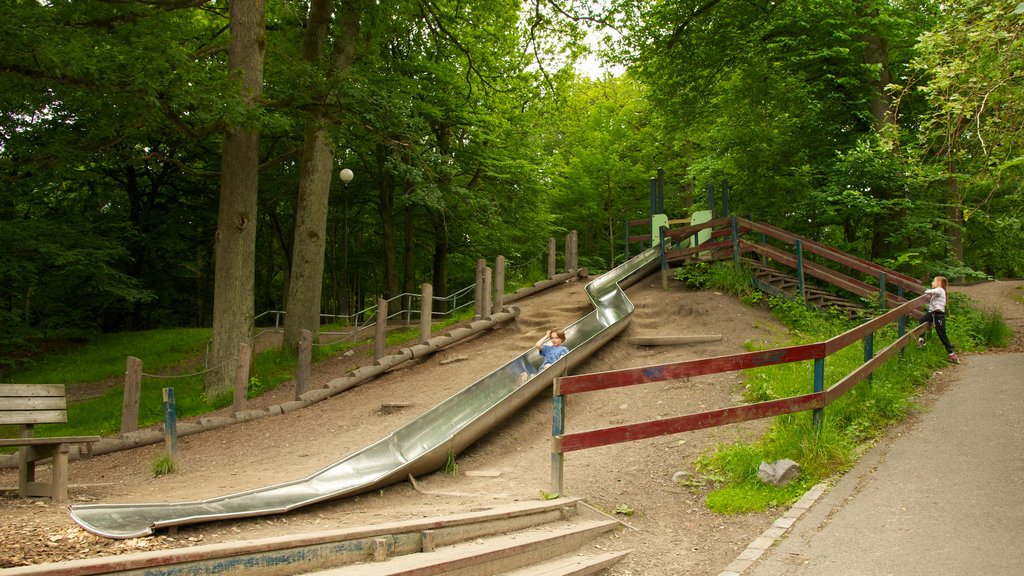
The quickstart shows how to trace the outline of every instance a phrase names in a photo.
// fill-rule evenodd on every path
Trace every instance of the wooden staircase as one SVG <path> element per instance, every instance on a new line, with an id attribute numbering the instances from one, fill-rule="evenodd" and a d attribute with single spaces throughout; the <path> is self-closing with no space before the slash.
<path id="1" fill-rule="evenodd" d="M 799 281 L 786 271 L 773 268 L 759 261 L 744 258 L 742 262 L 751 269 L 759 288 L 769 293 L 791 298 L 800 297 Z M 868 310 L 859 304 L 837 295 L 823 290 L 805 281 L 804 286 L 805 301 L 820 309 L 837 308 L 848 317 L 861 316 L 867 314 Z"/>
<path id="2" fill-rule="evenodd" d="M 244 541 L 38 565 L 12 569 L 17 576 L 85 576 L 103 574 L 144 574 L 155 576 L 217 574 L 221 576 L 265 575 L 284 576 L 307 574 L 322 576 L 422 576 L 433 575 L 466 576 L 577 576 L 599 574 L 629 554 L 631 550 L 597 553 L 587 544 L 621 526 L 619 522 L 590 508 L 580 499 L 563 498 L 547 501 L 522 502 L 454 515 Z"/>

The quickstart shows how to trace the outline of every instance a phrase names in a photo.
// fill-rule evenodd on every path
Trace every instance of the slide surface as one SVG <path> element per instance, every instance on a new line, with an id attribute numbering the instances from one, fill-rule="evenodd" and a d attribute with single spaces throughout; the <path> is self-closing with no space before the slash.
<path id="1" fill-rule="evenodd" d="M 581 362 L 627 327 L 634 308 L 622 289 L 658 268 L 660 252 L 652 247 L 588 284 L 586 290 L 596 309 L 565 329 L 568 354 L 540 372 L 541 359 L 537 351 L 532 348 L 376 442 L 305 478 L 242 492 L 201 500 L 167 503 L 101 504 L 73 505 L 69 507 L 72 518 L 85 529 L 100 536 L 118 539 L 146 536 L 161 528 L 229 519 L 282 513 L 318 502 L 367 492 L 442 468 L 450 454 L 458 454 L 549 386 L 555 378 Z M 523 371 L 531 375 L 524 383 L 520 377 Z"/>

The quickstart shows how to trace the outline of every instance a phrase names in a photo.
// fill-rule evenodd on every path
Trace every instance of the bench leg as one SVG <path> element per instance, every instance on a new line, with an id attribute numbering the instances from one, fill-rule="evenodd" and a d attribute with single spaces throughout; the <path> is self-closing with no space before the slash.
<path id="1" fill-rule="evenodd" d="M 35 461 L 30 459 L 31 455 L 30 451 L 30 447 L 21 447 L 19 450 L 19 466 L 18 483 L 19 497 L 24 498 L 28 497 L 28 487 L 30 483 L 34 483 L 35 477 Z"/>
<path id="2" fill-rule="evenodd" d="M 22 447 L 19 453 L 19 496 L 24 498 L 30 496 L 42 496 L 49 497 L 58 502 L 64 502 L 67 498 L 69 451 L 70 443 L 60 443 L 53 445 Z M 51 479 L 49 483 L 35 481 L 35 468 L 37 461 L 52 457 L 51 470 Z"/>

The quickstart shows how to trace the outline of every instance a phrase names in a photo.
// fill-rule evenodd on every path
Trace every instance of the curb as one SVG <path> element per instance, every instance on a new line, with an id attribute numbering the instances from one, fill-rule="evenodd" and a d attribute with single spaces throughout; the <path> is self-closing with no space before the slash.
<path id="1" fill-rule="evenodd" d="M 725 568 L 718 576 L 740 576 L 749 568 L 794 525 L 797 519 L 802 515 L 824 494 L 828 487 L 827 483 L 819 483 L 807 491 L 789 510 L 758 537 Z"/>

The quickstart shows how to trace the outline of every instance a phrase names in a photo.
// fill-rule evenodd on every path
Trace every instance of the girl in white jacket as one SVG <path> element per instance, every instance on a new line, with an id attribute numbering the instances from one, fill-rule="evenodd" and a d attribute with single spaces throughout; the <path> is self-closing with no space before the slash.
<path id="1" fill-rule="evenodd" d="M 953 363 L 959 363 L 959 359 L 955 353 L 946 333 L 945 324 L 946 292 L 947 278 L 943 276 L 936 276 L 931 283 L 931 288 L 925 291 L 925 295 L 929 297 L 927 313 L 922 316 L 919 323 L 931 322 L 949 356 L 949 361 Z M 918 345 L 923 346 L 925 342 L 923 334 L 918 340 Z"/>

